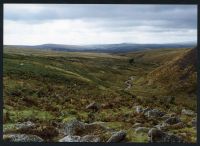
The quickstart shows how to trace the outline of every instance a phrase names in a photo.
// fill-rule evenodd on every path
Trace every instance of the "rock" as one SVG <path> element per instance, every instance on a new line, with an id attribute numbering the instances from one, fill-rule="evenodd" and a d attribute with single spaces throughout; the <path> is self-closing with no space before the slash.
<path id="1" fill-rule="evenodd" d="M 166 134 L 163 138 L 161 142 L 170 143 L 184 143 L 185 141 L 179 137 L 175 135 L 170 135 Z"/>
<path id="2" fill-rule="evenodd" d="M 195 112 L 191 110 L 189 110 L 183 109 L 181 113 L 183 115 L 194 116 L 195 114 Z"/>
<path id="3" fill-rule="evenodd" d="M 73 136 L 69 135 L 59 140 L 59 142 L 100 142 L 100 138 L 96 136 L 90 135 L 86 135 L 82 137 L 80 136 Z"/>
<path id="4" fill-rule="evenodd" d="M 124 131 L 120 131 L 114 134 L 109 138 L 107 142 L 120 142 L 124 140 L 126 136 L 126 132 Z"/>
<path id="5" fill-rule="evenodd" d="M 177 117 L 170 117 L 172 118 L 167 118 L 169 119 L 165 120 L 165 124 L 166 123 L 171 125 L 176 124 L 182 121 Z"/>
<path id="6" fill-rule="evenodd" d="M 67 123 L 67 124 L 64 129 L 64 133 L 67 135 L 78 135 L 76 134 L 80 131 L 82 131 L 86 128 L 85 127 L 84 123 L 81 122 L 75 119 L 75 120 L 70 121 L 72 122 Z"/>
<path id="7" fill-rule="evenodd" d="M 96 112 L 97 111 L 100 109 L 100 105 L 95 102 L 93 102 L 87 106 L 86 105 L 86 109 L 90 109 Z"/>
<path id="8" fill-rule="evenodd" d="M 153 128 L 151 129 L 150 129 L 148 133 L 148 137 L 150 138 L 150 142 L 156 142 L 162 140 L 163 136 L 164 138 L 165 133 L 158 129 L 154 128 Z"/>
<path id="9" fill-rule="evenodd" d="M 158 129 L 154 128 L 153 128 L 149 130 L 148 134 L 149 138 L 149 142 L 158 142 L 173 143 L 175 142 L 182 143 L 185 141 L 179 137 L 175 135 L 164 133 L 164 132 Z"/>
<path id="10" fill-rule="evenodd" d="M 136 123 L 131 127 L 135 128 L 139 127 L 143 124 L 139 123 Z"/>
<path id="11" fill-rule="evenodd" d="M 138 114 L 143 112 L 143 110 L 142 106 L 136 106 L 135 108 L 137 114 L 138 112 Z"/>
<path id="12" fill-rule="evenodd" d="M 145 127 L 139 127 L 135 129 L 135 133 L 147 133 L 149 130 L 149 128 Z"/>
<path id="13" fill-rule="evenodd" d="M 59 140 L 59 142 L 80 142 L 81 137 L 79 136 L 73 136 L 69 135 Z"/>
<path id="14" fill-rule="evenodd" d="M 7 135 L 3 135 L 3 140 L 11 142 L 42 142 L 45 141 L 41 138 L 35 135 L 20 134 L 5 134 Z"/>
<path id="15" fill-rule="evenodd" d="M 154 127 L 160 130 L 167 130 L 168 129 L 170 125 L 164 122 L 161 124 L 159 124 L 155 126 Z"/>
<path id="16" fill-rule="evenodd" d="M 33 122 L 29 121 L 26 122 L 20 123 L 19 123 L 15 125 L 15 126 L 17 130 L 20 129 L 25 129 L 34 128 L 36 126 Z"/>
<path id="17" fill-rule="evenodd" d="M 4 128 L 3 127 L 3 131 L 4 135 L 6 133 L 18 133 L 20 131 L 25 131 L 30 130 L 35 128 L 36 126 L 33 122 L 27 121 L 28 122 L 19 123 L 11 124 L 8 126 Z M 28 133 L 23 133 L 26 134 Z"/>
<path id="18" fill-rule="evenodd" d="M 157 109 L 152 109 L 154 110 L 150 110 L 145 113 L 146 116 L 150 118 L 155 117 L 161 117 L 165 115 L 165 113 L 160 111 Z"/>
<path id="19" fill-rule="evenodd" d="M 164 123 L 154 126 L 158 129 L 161 130 L 174 129 L 181 129 L 185 127 L 186 125 L 182 122 L 181 122 L 174 124 L 171 125 L 167 123 L 163 122 Z"/>
<path id="20" fill-rule="evenodd" d="M 99 123 L 91 123 L 89 124 L 81 122 L 77 120 L 72 120 L 72 121 L 66 124 L 64 129 L 64 133 L 67 135 L 74 135 L 78 136 L 91 135 L 95 134 L 95 132 L 99 132 L 102 133 L 108 130 L 108 129 L 101 124 Z"/>
<path id="21" fill-rule="evenodd" d="M 100 138 L 96 136 L 92 135 L 86 135 L 81 138 L 81 142 L 100 142 Z"/>

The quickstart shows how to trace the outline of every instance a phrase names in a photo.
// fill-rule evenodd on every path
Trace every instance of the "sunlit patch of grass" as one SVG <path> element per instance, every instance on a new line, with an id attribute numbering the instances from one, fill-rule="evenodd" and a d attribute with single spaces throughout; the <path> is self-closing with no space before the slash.
<path id="1" fill-rule="evenodd" d="M 148 137 L 147 133 L 140 133 L 138 134 L 137 132 L 137 135 L 133 129 L 129 129 L 128 131 L 127 129 L 127 136 L 126 137 L 128 142 L 136 142 L 141 143 L 139 142 L 143 143 L 147 143 L 148 141 Z"/>
<path id="2" fill-rule="evenodd" d="M 54 116 L 47 111 L 43 111 L 35 109 L 34 109 L 28 108 L 30 109 L 18 110 L 12 111 L 8 111 L 10 116 L 11 121 L 9 122 L 15 122 L 26 121 L 30 119 L 30 120 L 37 119 L 44 121 L 48 121 L 54 118 Z"/>

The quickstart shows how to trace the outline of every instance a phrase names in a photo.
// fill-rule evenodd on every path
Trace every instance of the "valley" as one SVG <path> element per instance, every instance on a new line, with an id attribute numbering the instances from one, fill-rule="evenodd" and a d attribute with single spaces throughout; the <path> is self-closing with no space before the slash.
<path id="1" fill-rule="evenodd" d="M 3 96 L 4 100 L 3 115 L 3 126 L 4 140 L 11 141 L 18 141 L 22 136 L 24 141 L 34 141 L 75 142 L 146 142 L 181 142 L 192 143 L 196 142 L 197 132 L 196 124 L 197 108 L 197 98 L 196 94 L 197 86 L 197 63 L 196 48 L 177 48 L 143 49 L 130 52 L 104 52 L 100 53 L 96 52 L 69 52 L 52 50 L 32 49 L 5 47 L 3 57 Z M 35 136 L 34 138 L 26 137 L 22 134 Z M 156 138 L 156 132 L 161 134 Z"/>

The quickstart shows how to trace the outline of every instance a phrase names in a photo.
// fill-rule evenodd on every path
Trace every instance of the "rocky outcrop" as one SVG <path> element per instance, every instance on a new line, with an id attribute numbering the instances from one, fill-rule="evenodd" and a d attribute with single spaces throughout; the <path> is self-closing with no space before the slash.
<path id="1" fill-rule="evenodd" d="M 89 124 L 81 122 L 77 120 L 72 120 L 72 121 L 66 124 L 64 128 L 64 134 L 68 136 L 69 135 L 78 136 L 82 136 L 80 137 L 87 135 L 98 135 L 104 133 L 108 130 L 106 127 L 101 124 L 96 122 L 97 123 L 91 123 Z"/>
<path id="2" fill-rule="evenodd" d="M 16 129 L 25 129 L 34 128 L 36 126 L 33 122 L 29 121 L 26 122 L 20 123 L 19 123 L 15 125 Z"/>
<path id="3" fill-rule="evenodd" d="M 184 140 L 177 136 L 172 134 L 168 134 L 158 129 L 154 128 L 153 128 L 151 129 L 150 129 L 148 133 L 149 141 L 149 142 L 153 142 L 153 143 L 157 142 L 172 143 L 183 143 L 184 141 Z"/>
<path id="4" fill-rule="evenodd" d="M 73 136 L 69 135 L 59 140 L 59 142 L 80 142 L 81 137 L 79 136 Z"/>
<path id="5" fill-rule="evenodd" d="M 157 109 L 151 109 L 153 110 L 149 110 L 145 113 L 144 114 L 149 118 L 161 117 L 165 115 L 165 113 Z"/>
<path id="6" fill-rule="evenodd" d="M 59 142 L 100 142 L 100 138 L 96 136 L 90 135 L 86 135 L 82 137 L 80 136 L 73 136 L 69 135 L 59 140 Z"/>
<path id="7" fill-rule="evenodd" d="M 108 129 L 99 122 L 89 123 L 91 124 L 84 123 L 77 120 L 73 120 L 69 122 L 64 126 L 64 133 L 66 136 L 58 141 L 61 142 L 100 142 L 101 140 L 102 139 L 98 136 L 102 135 L 108 131 Z"/>
<path id="8" fill-rule="evenodd" d="M 36 127 L 35 123 L 31 122 L 32 121 L 29 121 L 25 122 L 13 124 L 12 125 L 11 127 L 4 128 L 3 131 L 5 133 L 9 133 L 15 131 L 22 131 L 23 130 L 24 131 L 35 128 Z"/>
<path id="9" fill-rule="evenodd" d="M 3 139 L 4 141 L 15 142 L 41 142 L 45 141 L 41 138 L 35 135 L 20 134 L 5 134 L 7 135 L 3 135 Z"/>
<path id="10" fill-rule="evenodd" d="M 79 132 L 84 131 L 85 127 L 85 124 L 77 120 L 72 120 L 71 122 L 67 123 L 65 127 L 64 126 L 64 131 L 65 135 L 78 135 Z"/>
<path id="11" fill-rule="evenodd" d="M 126 132 L 124 131 L 120 131 L 118 132 L 117 132 L 110 137 L 107 142 L 120 142 L 124 140 L 126 136 Z"/>

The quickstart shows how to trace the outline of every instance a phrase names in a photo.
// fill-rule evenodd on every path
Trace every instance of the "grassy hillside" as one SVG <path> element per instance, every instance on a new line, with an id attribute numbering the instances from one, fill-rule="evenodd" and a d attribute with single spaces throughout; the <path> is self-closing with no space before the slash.
<path id="1" fill-rule="evenodd" d="M 159 85 L 167 88 L 169 92 L 184 92 L 189 94 L 192 93 L 196 93 L 197 79 L 197 71 L 196 73 L 197 67 L 197 49 L 191 49 L 193 50 L 188 50 L 182 54 L 179 55 L 172 59 L 164 65 L 157 68 L 148 74 L 149 84 L 161 84 Z"/>
<path id="2" fill-rule="evenodd" d="M 52 127 L 54 123 L 61 123 L 76 119 L 88 123 L 96 121 L 105 122 L 106 126 L 115 129 L 123 129 L 128 130 L 127 141 L 138 142 L 147 142 L 147 137 L 136 134 L 130 130 L 133 124 L 137 122 L 141 122 L 146 126 L 153 126 L 156 121 L 151 121 L 135 113 L 135 105 L 147 106 L 157 108 L 164 111 L 170 108 L 170 112 L 180 113 L 182 108 L 187 108 L 196 110 L 196 100 L 195 96 L 196 82 L 196 69 L 190 64 L 194 61 L 182 64 L 185 60 L 189 60 L 188 54 L 192 54 L 190 49 L 163 49 L 150 51 L 138 52 L 123 54 L 89 53 L 70 53 L 29 50 L 27 49 L 18 49 L 4 48 L 3 69 L 3 80 L 4 88 L 3 92 L 4 100 L 4 132 L 15 123 L 22 122 L 30 120 L 40 125 Z M 101 110 L 93 114 L 84 108 L 89 104 L 94 101 L 102 105 Z M 175 104 L 166 104 L 159 102 L 167 95 L 172 95 L 176 97 Z M 181 84 L 182 90 L 178 88 L 173 88 L 173 92 L 164 86 L 174 84 L 175 81 L 177 86 Z M 170 75 L 170 79 L 163 77 L 163 71 L 165 74 L 167 69 L 169 73 L 179 77 L 175 80 Z M 54 141 L 60 138 L 60 135 L 54 135 L 50 138 L 42 137 L 48 141 Z M 193 135 L 188 141 L 193 141 L 196 133 L 192 130 L 187 132 Z M 131 88 L 127 89 L 126 81 L 131 78 Z M 162 84 L 158 86 L 154 84 L 149 84 L 149 79 Z M 40 136 L 49 132 L 43 130 L 41 126 L 40 129 Z M 181 68 L 180 65 L 186 65 L 188 68 Z M 186 117 L 186 121 L 191 120 L 192 117 Z M 183 88 L 188 88 L 187 92 L 183 92 Z M 180 77 L 186 83 L 182 84 Z M 135 61 L 130 63 L 130 59 Z M 193 98 L 188 98 L 189 94 Z"/>

